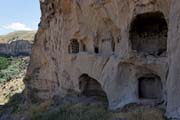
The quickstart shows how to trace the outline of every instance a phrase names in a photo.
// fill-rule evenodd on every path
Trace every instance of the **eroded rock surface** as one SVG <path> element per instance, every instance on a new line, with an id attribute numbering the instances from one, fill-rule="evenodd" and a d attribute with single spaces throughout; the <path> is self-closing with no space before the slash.
<path id="1" fill-rule="evenodd" d="M 179 39 L 180 33 L 179 35 L 180 29 L 179 27 L 180 23 L 180 1 L 178 0 L 173 0 L 172 3 L 170 14 L 170 18 L 169 33 L 168 47 L 169 53 L 168 52 L 169 62 L 169 73 L 167 85 L 168 100 L 167 101 L 167 112 L 170 117 L 175 118 L 180 118 L 180 68 L 179 64 L 180 56 L 180 42 L 179 44 L 180 38 Z"/>
<path id="2" fill-rule="evenodd" d="M 0 55 L 11 56 L 21 56 L 19 55 L 27 56 L 31 55 L 32 45 L 33 44 L 28 41 L 24 40 L 15 40 L 17 41 L 13 41 L 9 43 L 0 43 Z"/>
<path id="3" fill-rule="evenodd" d="M 169 66 L 168 61 L 168 57 L 175 58 L 171 55 L 175 50 L 171 50 L 172 44 L 177 48 L 178 44 L 174 43 L 170 44 L 171 37 L 175 41 L 177 39 L 173 38 L 175 32 L 178 39 L 178 32 L 173 28 L 178 26 L 178 24 L 173 23 L 173 18 L 178 10 L 173 13 L 173 9 L 178 7 L 171 8 L 171 15 L 169 15 L 171 2 L 177 6 L 180 6 L 172 0 L 40 0 L 42 13 L 41 24 L 40 22 L 38 33 L 36 34 L 35 43 L 32 52 L 31 62 L 25 79 L 27 96 L 32 100 L 35 101 L 50 99 L 56 95 L 62 96 L 68 94 L 69 91 L 74 91 L 78 93 L 83 94 L 82 88 L 88 88 L 85 94 L 97 93 L 95 92 L 103 90 L 107 97 L 109 104 L 109 109 L 115 109 L 120 108 L 130 103 L 155 104 L 168 103 L 170 113 L 174 108 L 172 104 L 173 100 L 170 100 L 174 97 L 168 95 L 168 100 L 167 97 L 167 93 L 172 95 L 173 90 L 171 89 L 176 82 L 176 79 L 170 80 L 176 76 L 173 69 L 176 68 L 177 72 L 179 67 L 170 59 L 170 66 L 172 63 L 174 67 Z M 94 83 L 83 82 L 82 75 L 87 75 Z M 167 79 L 169 67 L 170 71 L 169 81 L 175 81 L 167 85 Z M 171 16 L 170 27 L 172 29 L 169 29 L 169 20 Z M 170 30 L 170 34 L 168 42 L 168 30 Z M 179 103 L 177 98 L 175 105 Z M 87 81 L 85 76 L 83 81 Z M 169 46 L 167 49 L 167 42 Z M 170 50 L 169 54 L 166 53 Z M 177 54 L 179 53 L 177 49 Z"/>

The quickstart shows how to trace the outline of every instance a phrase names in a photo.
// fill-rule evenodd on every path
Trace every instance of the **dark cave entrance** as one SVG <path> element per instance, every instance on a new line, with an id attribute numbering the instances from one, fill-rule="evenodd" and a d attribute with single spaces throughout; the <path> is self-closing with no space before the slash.
<path id="1" fill-rule="evenodd" d="M 167 23 L 164 17 L 163 13 L 159 12 L 151 12 L 153 13 L 148 13 L 137 15 L 136 17 L 131 24 L 130 34 L 130 38 L 132 47 L 132 49 L 137 51 L 139 53 L 143 53 L 157 56 L 161 56 L 164 53 L 166 53 L 167 47 L 167 36 L 168 28 Z"/>
<path id="2" fill-rule="evenodd" d="M 138 81 L 139 85 L 138 86 L 139 98 L 142 99 L 161 99 L 162 97 L 162 85 L 160 77 L 156 75 L 152 74 L 149 74 L 145 75 L 139 78 Z"/>
<path id="3" fill-rule="evenodd" d="M 94 47 L 94 51 L 97 55 L 99 52 L 99 48 L 98 47 Z"/>
<path id="4" fill-rule="evenodd" d="M 85 96 L 89 97 L 93 97 L 97 98 L 103 102 L 107 103 L 106 104 L 107 106 L 108 102 L 107 96 L 105 92 L 101 86 L 101 85 L 98 81 L 93 78 L 90 77 L 86 74 L 84 74 L 80 76 L 79 79 L 79 87 L 82 95 Z"/>
<path id="5" fill-rule="evenodd" d="M 82 74 L 84 75 L 80 76 L 79 81 L 80 79 L 79 86 L 82 94 L 86 96 L 98 96 L 105 97 L 106 95 L 106 94 L 102 88 L 99 82 L 96 80 L 90 77 L 86 74 Z"/>

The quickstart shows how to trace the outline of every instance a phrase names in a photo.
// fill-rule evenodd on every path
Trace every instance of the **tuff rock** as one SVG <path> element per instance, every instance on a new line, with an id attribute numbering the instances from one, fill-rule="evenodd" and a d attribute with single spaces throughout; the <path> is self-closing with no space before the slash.
<path id="1" fill-rule="evenodd" d="M 167 117 L 180 118 L 180 97 L 179 90 L 180 86 L 179 77 L 180 68 L 178 62 L 180 56 L 179 51 L 179 22 L 180 4 L 179 0 L 40 0 L 42 15 L 32 52 L 31 61 L 25 80 L 27 97 L 33 101 L 38 101 L 51 99 L 55 96 L 63 96 L 72 91 L 89 96 L 97 95 L 107 97 L 109 109 L 117 109 L 131 103 L 148 104 L 162 104 L 167 105 Z"/>

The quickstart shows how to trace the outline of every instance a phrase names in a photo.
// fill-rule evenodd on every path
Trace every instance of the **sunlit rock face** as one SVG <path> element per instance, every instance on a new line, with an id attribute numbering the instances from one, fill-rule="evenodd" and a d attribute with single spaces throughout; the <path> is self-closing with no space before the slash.
<path id="1" fill-rule="evenodd" d="M 9 43 L 0 43 L 0 56 L 27 56 L 31 55 L 32 45 L 33 44 L 26 40 L 16 40 L 14 41 L 13 41 Z"/>
<path id="2" fill-rule="evenodd" d="M 169 114 L 173 111 L 177 111 L 180 109 L 176 105 L 180 104 L 178 95 L 179 89 L 178 84 L 179 74 L 178 57 L 179 53 L 178 46 L 179 31 L 178 15 L 179 5 L 178 0 L 40 0 L 42 14 L 41 21 L 38 32 L 36 35 L 35 42 L 32 53 L 31 62 L 25 79 L 27 96 L 34 101 L 52 99 L 54 95 L 63 96 L 69 93 L 69 91 L 74 91 L 80 94 L 102 96 L 106 96 L 109 104 L 109 109 L 115 109 L 120 108 L 130 103 L 153 104 L 167 103 Z M 171 116 L 178 116 L 180 113 L 176 112 Z"/>

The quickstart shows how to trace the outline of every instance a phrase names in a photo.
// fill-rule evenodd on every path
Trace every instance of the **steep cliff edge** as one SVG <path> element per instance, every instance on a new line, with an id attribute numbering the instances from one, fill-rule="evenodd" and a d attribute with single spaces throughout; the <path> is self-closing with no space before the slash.
<path id="1" fill-rule="evenodd" d="M 34 36 L 36 32 L 34 31 L 14 31 L 16 32 L 12 32 L 5 35 L 0 35 L 0 55 L 3 56 L 1 55 L 10 56 L 17 56 L 22 55 L 27 56 L 31 55 L 32 43 L 33 45 L 34 40 Z"/>
<path id="2" fill-rule="evenodd" d="M 32 45 L 33 44 L 26 40 L 16 40 L 14 41 L 13 41 L 9 43 L 0 43 L 0 55 L 3 56 L 27 56 L 31 55 Z"/>

